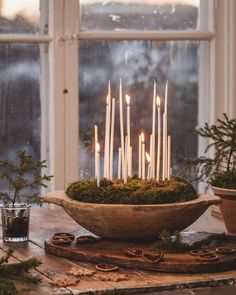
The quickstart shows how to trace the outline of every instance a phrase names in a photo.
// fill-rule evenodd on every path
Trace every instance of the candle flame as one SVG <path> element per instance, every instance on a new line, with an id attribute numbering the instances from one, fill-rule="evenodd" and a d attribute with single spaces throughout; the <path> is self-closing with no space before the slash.
<path id="1" fill-rule="evenodd" d="M 127 105 L 130 105 L 130 96 L 126 94 L 125 96 Z"/>
<path id="2" fill-rule="evenodd" d="M 142 131 L 141 136 L 141 140 L 144 144 L 144 140 L 145 138 L 144 137 L 144 133 Z"/>
<path id="3" fill-rule="evenodd" d="M 100 144 L 98 143 L 96 143 L 96 151 L 99 152 L 100 152 Z"/>
<path id="4" fill-rule="evenodd" d="M 156 100 L 157 107 L 160 107 L 160 97 L 158 96 L 157 95 Z"/>
<path id="5" fill-rule="evenodd" d="M 146 158 L 149 165 L 150 162 L 150 156 L 146 151 Z"/>

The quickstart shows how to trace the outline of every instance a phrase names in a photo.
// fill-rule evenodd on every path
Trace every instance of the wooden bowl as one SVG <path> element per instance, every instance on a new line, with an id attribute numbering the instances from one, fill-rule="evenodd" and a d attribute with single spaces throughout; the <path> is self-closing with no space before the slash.
<path id="1" fill-rule="evenodd" d="M 200 195 L 197 199 L 190 201 L 177 203 L 165 204 L 136 205 L 118 204 L 102 204 L 81 202 L 73 200 L 67 197 L 64 191 L 55 191 L 47 194 L 43 201 L 63 207 L 66 212 L 70 216 L 80 225 L 92 233 L 98 236 L 107 238 L 128 240 L 153 239 L 157 238 L 159 233 L 164 229 L 169 231 L 178 230 L 183 230 L 197 220 L 211 204 L 218 204 L 222 201 L 217 196 L 205 195 Z"/>

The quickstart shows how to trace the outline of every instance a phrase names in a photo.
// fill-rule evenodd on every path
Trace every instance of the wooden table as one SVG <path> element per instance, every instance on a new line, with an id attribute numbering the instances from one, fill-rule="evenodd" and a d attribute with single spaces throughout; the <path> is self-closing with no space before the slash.
<path id="1" fill-rule="evenodd" d="M 236 270 L 218 273 L 189 275 L 183 274 L 173 274 L 159 273 L 127 269 L 121 269 L 120 272 L 127 275 L 130 278 L 126 281 L 116 282 L 111 282 L 101 281 L 95 277 L 82 277 L 80 283 L 75 287 L 60 288 L 49 285 L 52 278 L 65 275 L 65 272 L 73 266 L 78 265 L 93 269 L 95 265 L 76 262 L 46 254 L 44 250 L 44 240 L 51 237 L 56 232 L 71 232 L 77 236 L 86 233 L 85 229 L 79 227 L 61 208 L 57 207 L 55 209 L 43 208 L 32 208 L 31 215 L 30 240 L 27 246 L 21 248 L 10 245 L 15 251 L 12 261 L 23 260 L 33 256 L 40 258 L 43 264 L 35 270 L 42 278 L 42 283 L 37 286 L 19 286 L 22 290 L 23 294 L 41 294 L 45 295 L 50 294 L 145 294 L 143 293 L 155 294 L 159 291 L 185 289 L 184 294 L 201 294 L 189 290 L 205 287 L 234 285 L 236 282 Z M 225 231 L 223 222 L 211 216 L 209 209 L 201 218 L 189 228 L 193 230 L 221 233 Z M 1 241 L 0 250 L 0 255 L 4 254 L 8 246 Z M 236 294 L 236 286 L 234 290 L 232 294 Z M 173 293 L 178 294 L 179 290 Z M 231 293 L 224 292 L 224 294 L 231 294 Z"/>

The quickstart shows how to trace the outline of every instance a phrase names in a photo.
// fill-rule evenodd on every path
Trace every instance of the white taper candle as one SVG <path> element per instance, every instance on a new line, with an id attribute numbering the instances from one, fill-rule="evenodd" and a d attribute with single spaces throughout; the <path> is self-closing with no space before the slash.
<path id="1" fill-rule="evenodd" d="M 142 174 L 142 138 L 140 133 L 139 138 L 139 145 L 138 160 L 138 178 L 140 178 L 141 180 Z"/>
<path id="2" fill-rule="evenodd" d="M 126 100 L 127 108 L 127 135 L 128 139 L 127 154 L 127 171 L 129 178 L 130 176 L 130 160 L 131 162 L 130 155 L 130 96 L 126 94 L 125 96 Z"/>
<path id="3" fill-rule="evenodd" d="M 168 169 L 167 176 L 168 180 L 170 180 L 171 172 L 171 136 L 169 133 L 168 138 Z"/>
<path id="4" fill-rule="evenodd" d="M 165 112 L 163 115 L 163 149 L 162 153 L 163 151 L 162 168 L 162 179 L 165 180 L 166 176 L 166 144 L 165 129 L 166 122 L 165 121 Z"/>
<path id="5" fill-rule="evenodd" d="M 147 179 L 150 179 L 151 178 L 150 174 L 151 170 L 151 160 L 150 156 L 146 151 L 146 157 L 148 165 L 147 175 Z"/>
<path id="6" fill-rule="evenodd" d="M 128 136 L 126 136 L 125 139 L 125 164 L 127 170 L 128 164 L 129 151 L 128 142 Z M 126 174 L 124 178 L 124 183 L 127 183 L 127 178 L 128 174 Z"/>
<path id="7" fill-rule="evenodd" d="M 94 125 L 95 139 L 94 144 L 95 142 L 94 146 L 95 156 L 95 179 L 97 176 L 97 151 L 96 147 L 98 142 L 98 126 L 96 125 Z"/>
<path id="8" fill-rule="evenodd" d="M 100 184 L 100 147 L 99 143 L 96 144 L 97 158 L 96 156 L 97 162 L 97 185 L 99 188 Z"/>
<path id="9" fill-rule="evenodd" d="M 122 90 L 122 82 L 120 78 L 119 94 L 119 98 L 120 120 L 120 127 L 121 143 L 121 147 L 122 165 L 122 176 L 125 182 L 126 179 L 127 181 L 127 172 L 125 164 L 125 151 L 124 134 L 123 116 L 123 107 Z"/>
<path id="10" fill-rule="evenodd" d="M 110 126 L 111 108 L 111 103 L 110 88 L 110 84 L 109 82 L 108 89 L 108 93 L 106 101 L 106 113 L 105 132 L 105 141 L 104 160 L 104 176 L 105 178 L 109 178 L 109 157 L 110 133 Z"/>
<path id="11" fill-rule="evenodd" d="M 114 144 L 114 133 L 115 117 L 115 98 L 112 98 L 112 104 L 111 121 L 111 128 L 110 145 L 110 158 L 109 173 L 110 171 L 109 177 L 112 181 L 113 177 L 113 164 Z"/>
<path id="12" fill-rule="evenodd" d="M 142 179 L 144 180 L 146 176 L 145 173 L 146 169 L 145 168 L 145 161 L 146 163 L 145 158 L 145 142 L 144 133 L 141 134 L 142 144 Z"/>
<path id="13" fill-rule="evenodd" d="M 150 176 L 151 178 L 155 178 L 155 143 L 155 138 L 156 130 L 155 132 L 156 120 L 156 82 L 154 78 L 153 83 L 153 110 L 152 127 L 152 147 L 150 147 L 150 152 L 151 158 L 150 163 L 151 167 Z"/>
<path id="14" fill-rule="evenodd" d="M 158 117 L 157 116 L 158 124 L 158 129 L 157 146 L 157 163 L 156 180 L 159 181 L 160 179 L 160 171 L 161 149 L 161 120 L 160 103 L 160 98 L 161 97 L 157 96 L 156 103 L 157 103 Z"/>
<path id="15" fill-rule="evenodd" d="M 117 176 L 118 174 L 118 179 L 121 179 L 121 172 L 122 162 L 122 158 L 121 147 L 119 147 L 118 152 L 118 172 Z"/>

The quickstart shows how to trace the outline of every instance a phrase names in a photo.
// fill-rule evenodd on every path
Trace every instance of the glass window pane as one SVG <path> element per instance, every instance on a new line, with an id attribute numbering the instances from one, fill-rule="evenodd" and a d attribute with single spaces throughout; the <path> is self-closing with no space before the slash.
<path id="1" fill-rule="evenodd" d="M 195 130 L 198 123 L 198 95 L 199 41 L 170 41 L 166 42 L 146 41 L 80 41 L 80 105 L 79 109 L 80 117 L 80 177 L 85 178 L 94 177 L 94 124 L 98 124 L 101 147 L 101 155 L 103 155 L 103 148 L 105 124 L 105 107 L 108 81 L 111 80 L 111 95 L 117 99 L 115 130 L 115 160 L 114 171 L 117 176 L 117 154 L 120 143 L 120 136 L 118 106 L 118 97 L 119 78 L 123 79 L 123 95 L 129 94 L 131 98 L 131 143 L 133 147 L 133 174 L 137 172 L 138 150 L 138 136 L 141 131 L 145 130 L 147 149 L 149 149 L 149 137 L 151 132 L 153 79 L 157 79 L 157 88 L 163 104 L 165 84 L 168 78 L 169 84 L 168 108 L 169 116 L 168 122 L 172 137 L 172 162 L 174 162 L 177 156 L 186 157 L 196 157 L 198 150 L 198 140 Z M 181 165 L 174 163 L 173 168 L 173 174 L 180 174 Z"/>
<path id="2" fill-rule="evenodd" d="M 80 0 L 81 23 L 80 26 L 82 30 L 130 30 L 191 30 L 198 29 L 199 21 L 199 12 L 200 0 L 123 0 L 105 1 L 99 2 L 96 0 Z"/>
<path id="3" fill-rule="evenodd" d="M 0 0 L 0 33 L 39 33 L 40 6 L 40 0 L 26 0 L 22 1 L 10 0 Z"/>
<path id="4" fill-rule="evenodd" d="M 40 82 L 41 70 L 40 45 L 26 44 L 0 44 L 0 72 L 1 70 L 0 80 L 0 159 L 15 159 L 18 150 L 23 149 L 32 154 L 35 159 L 40 159 L 41 153 L 41 106 L 46 104 L 40 100 Z"/>

